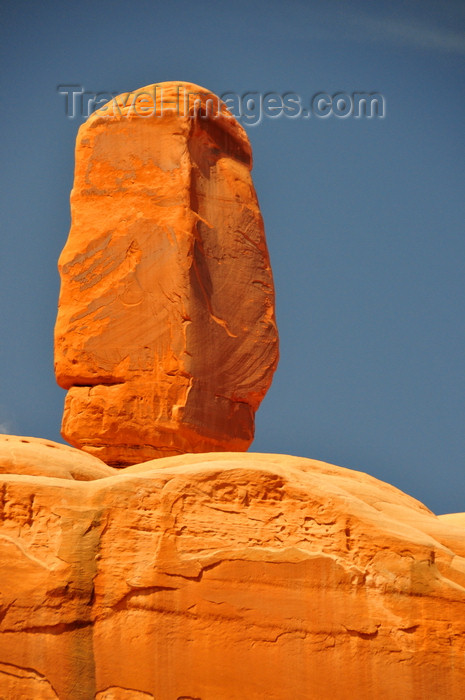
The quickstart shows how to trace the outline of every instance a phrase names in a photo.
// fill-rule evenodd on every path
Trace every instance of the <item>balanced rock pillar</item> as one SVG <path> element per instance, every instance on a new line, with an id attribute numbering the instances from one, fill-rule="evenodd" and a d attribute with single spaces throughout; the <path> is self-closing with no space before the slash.
<path id="1" fill-rule="evenodd" d="M 119 97 L 95 112 L 79 130 L 76 147 L 75 179 L 71 196 L 72 225 L 59 262 L 61 288 L 55 334 L 55 367 L 58 384 L 68 390 L 61 433 L 72 444 L 116 467 L 187 452 L 242 451 L 249 447 L 254 435 L 254 414 L 269 387 L 278 359 L 278 339 L 274 309 L 274 288 L 262 219 L 250 174 L 252 159 L 248 136 L 219 99 L 204 89 L 188 83 L 173 82 L 156 84 Z"/>

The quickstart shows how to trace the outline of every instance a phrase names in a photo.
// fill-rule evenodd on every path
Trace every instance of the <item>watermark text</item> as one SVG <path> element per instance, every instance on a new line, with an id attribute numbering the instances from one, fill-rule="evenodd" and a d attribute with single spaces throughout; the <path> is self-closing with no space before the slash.
<path id="1" fill-rule="evenodd" d="M 124 94 L 106 91 L 94 92 L 85 90 L 81 85 L 63 85 L 56 86 L 58 93 L 64 97 L 64 114 L 71 119 L 86 119 L 98 110 L 99 116 L 106 117 L 136 116 L 144 118 L 159 117 L 173 112 L 180 116 L 217 118 L 224 110 L 224 105 L 232 115 L 246 126 L 254 126 L 262 123 L 263 119 L 307 119 L 311 118 L 324 119 L 332 118 L 343 119 L 351 118 L 382 119 L 386 114 L 386 100 L 380 92 L 337 92 L 332 94 L 325 92 L 317 92 L 307 98 L 293 92 L 282 93 L 250 91 L 240 94 L 229 91 L 223 93 L 219 96 L 206 92 L 191 92 L 180 86 L 167 92 L 162 86 L 153 86 L 149 89 Z"/>

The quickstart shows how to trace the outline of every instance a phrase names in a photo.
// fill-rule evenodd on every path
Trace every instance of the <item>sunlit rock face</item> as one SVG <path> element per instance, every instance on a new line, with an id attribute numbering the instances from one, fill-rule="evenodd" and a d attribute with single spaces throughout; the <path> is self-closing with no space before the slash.
<path id="1" fill-rule="evenodd" d="M 465 543 L 463 517 L 438 518 L 422 504 L 397 489 L 365 474 L 307 459 L 283 455 L 223 453 L 170 457 L 115 470 L 79 450 L 29 438 L 0 439 L 0 575 L 0 696 L 10 700 L 269 700 L 462 700 L 465 683 Z"/>
<path id="2" fill-rule="evenodd" d="M 55 365 L 58 384 L 68 390 L 62 426 L 64 439 L 114 466 L 123 466 L 158 457 L 188 452 L 245 451 L 254 437 L 254 415 L 271 382 L 278 358 L 278 338 L 275 320 L 273 281 L 259 206 L 251 178 L 251 149 L 246 133 L 221 102 L 207 90 L 188 83 L 160 83 L 120 97 L 92 115 L 77 134 L 74 186 L 71 195 L 72 226 L 59 262 L 61 288 L 55 338 Z"/>

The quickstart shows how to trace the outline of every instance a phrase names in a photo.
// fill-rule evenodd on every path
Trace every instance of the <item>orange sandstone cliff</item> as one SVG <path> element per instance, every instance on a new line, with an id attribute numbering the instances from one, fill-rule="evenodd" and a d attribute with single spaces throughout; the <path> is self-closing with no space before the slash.
<path id="1" fill-rule="evenodd" d="M 395 488 L 365 474 L 307 459 L 282 455 L 215 453 L 159 459 L 116 471 L 81 452 L 54 443 L 7 436 L 0 440 L 1 523 L 0 696 L 12 700 L 319 700 L 462 700 L 465 683 L 465 529 L 435 516 L 425 506 Z M 33 475 L 24 465 L 40 460 L 42 476 Z"/>
<path id="2" fill-rule="evenodd" d="M 58 384 L 68 390 L 62 428 L 64 439 L 117 467 L 179 453 L 247 449 L 253 438 L 255 412 L 269 386 L 278 360 L 278 342 L 274 311 L 274 290 L 262 219 L 250 174 L 252 158 L 247 134 L 216 97 L 203 88 L 187 83 L 160 83 L 123 96 L 93 114 L 80 129 L 77 137 L 75 177 L 71 198 L 72 226 L 59 262 L 61 288 L 55 337 L 55 365 Z"/>

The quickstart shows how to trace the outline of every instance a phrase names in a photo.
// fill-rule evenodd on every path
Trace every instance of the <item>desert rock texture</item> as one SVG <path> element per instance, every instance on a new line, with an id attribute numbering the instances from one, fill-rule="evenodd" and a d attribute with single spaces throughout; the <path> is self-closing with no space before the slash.
<path id="1" fill-rule="evenodd" d="M 9 700 L 282 700 L 462 700 L 465 683 L 465 532 L 461 518 L 438 518 L 417 500 L 365 474 L 302 458 L 280 455 L 232 453 L 193 454 L 154 460 L 120 471 L 106 466 L 80 451 L 19 437 L 1 440 L 0 510 L 1 518 L 0 696 Z M 25 470 L 28 459 L 37 466 L 40 458 L 42 477 Z M 85 473 L 90 480 L 68 477 Z"/>
<path id="2" fill-rule="evenodd" d="M 115 467 L 181 453 L 248 449 L 254 435 L 254 414 L 271 382 L 278 359 L 278 340 L 274 309 L 274 288 L 262 219 L 250 173 L 252 158 L 248 135 L 217 97 L 197 85 L 175 82 L 152 85 L 119 97 L 92 115 L 79 130 L 76 146 L 74 186 L 71 195 L 72 228 L 59 261 L 61 288 L 55 338 L 55 365 L 58 384 L 68 390 L 62 428 L 64 439 Z"/>
<path id="3" fill-rule="evenodd" d="M 71 230 L 59 262 L 61 288 L 55 338 L 56 377 L 67 392 L 62 435 L 81 450 L 39 438 L 0 435 L 0 700 L 463 700 L 465 683 L 465 514 L 437 516 L 412 497 L 368 475 L 308 459 L 283 455 L 244 453 L 253 438 L 255 412 L 269 386 L 278 360 L 278 338 L 274 315 L 274 289 L 261 216 L 250 175 L 252 151 L 244 131 L 212 93 L 189 83 L 160 83 L 120 97 L 97 111 L 78 132 Z"/>

